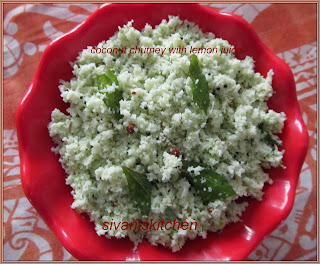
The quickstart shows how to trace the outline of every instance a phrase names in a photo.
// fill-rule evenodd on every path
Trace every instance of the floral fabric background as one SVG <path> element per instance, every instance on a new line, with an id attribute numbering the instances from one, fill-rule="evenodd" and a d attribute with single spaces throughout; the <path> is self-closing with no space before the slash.
<path id="1" fill-rule="evenodd" d="M 4 260 L 75 260 L 63 247 L 54 234 L 43 221 L 24 195 L 21 184 L 17 139 L 14 121 L 17 107 L 28 87 L 44 50 L 50 42 L 73 28 L 80 23 L 100 6 L 96 4 L 63 4 L 4 4 L 3 39 L 4 55 L 3 68 L 4 84 L 4 175 L 3 179 L 4 193 L 3 209 L 4 215 L 3 229 L 4 233 Z M 252 260 L 317 260 L 316 241 L 316 151 L 316 113 L 317 109 L 316 100 L 316 72 L 316 4 L 210 4 L 211 7 L 226 12 L 234 13 L 241 16 L 249 22 L 267 46 L 291 67 L 296 83 L 297 94 L 304 120 L 307 126 L 309 134 L 309 147 L 306 159 L 302 169 L 296 195 L 294 207 L 288 218 L 253 251 L 247 259 Z"/>

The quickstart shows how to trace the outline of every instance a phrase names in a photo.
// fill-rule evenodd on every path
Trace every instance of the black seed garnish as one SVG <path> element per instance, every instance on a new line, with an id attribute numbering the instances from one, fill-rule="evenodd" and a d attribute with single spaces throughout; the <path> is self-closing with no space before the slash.
<path id="1" fill-rule="evenodd" d="M 188 28 L 191 26 L 187 25 L 187 29 Z"/>
<path id="2" fill-rule="evenodd" d="M 218 87 L 216 87 L 217 90 L 221 90 L 220 89 L 219 85 Z"/>
<path id="3" fill-rule="evenodd" d="M 151 134 L 148 130 L 146 133 L 147 136 L 150 136 Z"/>
<path id="4" fill-rule="evenodd" d="M 211 74 L 212 73 L 208 73 L 209 77 Z"/>
<path id="5" fill-rule="evenodd" d="M 225 83 L 224 88 L 227 88 L 227 84 L 226 85 Z"/>
<path id="6" fill-rule="evenodd" d="M 114 63 L 116 60 L 116 58 L 113 58 Z"/>
<path id="7" fill-rule="evenodd" d="M 144 109 L 147 110 L 148 108 L 147 104 L 145 107 L 144 105 Z"/>
<path id="8" fill-rule="evenodd" d="M 183 40 L 183 37 L 179 38 L 182 40 Z"/>

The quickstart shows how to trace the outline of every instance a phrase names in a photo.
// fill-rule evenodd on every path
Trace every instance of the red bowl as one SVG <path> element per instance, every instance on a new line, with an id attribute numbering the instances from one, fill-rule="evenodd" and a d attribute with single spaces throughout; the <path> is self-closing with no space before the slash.
<path id="1" fill-rule="evenodd" d="M 244 260 L 264 237 L 274 230 L 287 216 L 292 209 L 298 177 L 306 154 L 308 143 L 307 131 L 301 115 L 296 95 L 295 85 L 292 73 L 286 63 L 280 59 L 265 46 L 248 23 L 236 15 L 218 12 L 210 8 L 195 4 L 112 4 L 101 7 L 75 29 L 54 41 L 45 50 L 31 84 L 18 108 L 16 118 L 21 166 L 21 179 L 26 196 L 48 225 L 55 233 L 65 248 L 78 260 L 127 260 L 132 259 L 151 260 Z M 65 110 L 67 106 L 61 99 L 58 87 L 59 79 L 70 80 L 72 72 L 69 62 L 75 61 L 78 53 L 88 46 L 93 46 L 110 37 L 118 30 L 118 26 L 126 24 L 129 20 L 134 19 L 134 27 L 141 30 L 147 22 L 154 27 L 169 15 L 179 15 L 180 19 L 195 22 L 205 32 L 213 32 L 216 36 L 227 40 L 237 48 L 243 49 L 237 56 L 240 60 L 250 55 L 256 61 L 255 70 L 265 76 L 269 69 L 274 70 L 273 85 L 275 93 L 268 102 L 269 107 L 278 112 L 284 111 L 287 117 L 281 137 L 285 151 L 283 162 L 287 169 L 278 168 L 269 171 L 274 183 L 264 187 L 265 194 L 262 201 L 250 200 L 250 204 L 240 222 L 226 226 L 222 233 L 209 233 L 207 240 L 199 238 L 187 242 L 181 251 L 174 253 L 161 246 L 155 247 L 146 242 L 139 245 L 137 252 L 133 253 L 133 243 L 126 239 L 108 239 L 97 235 L 93 225 L 86 216 L 77 214 L 70 206 L 73 201 L 70 187 L 65 184 L 66 175 L 55 154 L 50 151 L 53 142 L 48 133 L 47 125 L 50 121 L 52 110 L 56 108 Z"/>

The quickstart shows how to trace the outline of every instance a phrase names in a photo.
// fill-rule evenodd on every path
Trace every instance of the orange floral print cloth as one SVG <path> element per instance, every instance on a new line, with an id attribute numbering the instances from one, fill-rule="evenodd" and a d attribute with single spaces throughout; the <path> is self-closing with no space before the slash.
<path id="1" fill-rule="evenodd" d="M 3 243 L 4 253 L 4 260 L 75 260 L 63 247 L 54 234 L 47 226 L 26 198 L 21 185 L 16 131 L 14 122 L 16 109 L 22 97 L 28 88 L 43 51 L 50 42 L 73 28 L 89 16 L 92 12 L 98 8 L 99 4 L 4 4 L 3 38 L 4 46 L 3 60 L 4 92 L 4 176 L 3 180 L 4 192 L 3 210 L 4 214 L 4 239 Z M 211 7 L 225 12 L 234 13 L 241 16 L 249 22 L 264 42 L 270 48 L 291 67 L 296 83 L 297 94 L 304 120 L 307 126 L 309 134 L 309 147 L 306 159 L 302 169 L 296 195 L 295 203 L 292 211 L 288 218 L 251 253 L 247 260 L 316 260 L 317 256 L 316 244 L 316 158 L 316 134 L 316 113 L 317 109 L 316 100 L 316 58 L 316 4 L 242 4 L 234 3 L 232 4 L 210 4 Z"/>

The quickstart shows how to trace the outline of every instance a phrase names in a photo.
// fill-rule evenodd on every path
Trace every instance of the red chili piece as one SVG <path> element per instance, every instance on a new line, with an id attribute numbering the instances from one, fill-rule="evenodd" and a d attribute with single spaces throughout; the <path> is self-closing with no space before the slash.
<path id="1" fill-rule="evenodd" d="M 171 151 L 171 155 L 173 155 L 177 157 L 181 156 L 180 155 L 180 151 L 179 148 L 175 146 Z"/>
<path id="2" fill-rule="evenodd" d="M 136 124 L 129 124 L 126 129 L 128 134 L 131 134 L 135 132 L 134 130 L 136 126 L 134 125 Z"/>
<path id="3" fill-rule="evenodd" d="M 137 93 L 134 91 L 133 90 L 132 95 L 135 95 Z"/>

